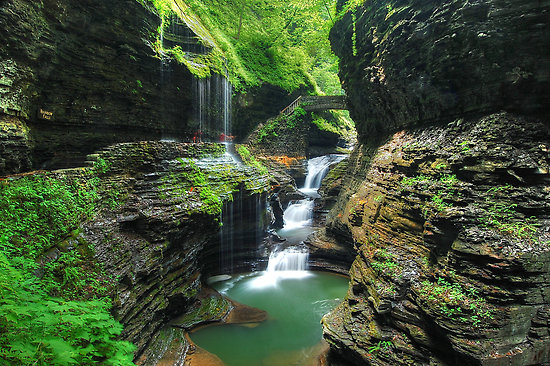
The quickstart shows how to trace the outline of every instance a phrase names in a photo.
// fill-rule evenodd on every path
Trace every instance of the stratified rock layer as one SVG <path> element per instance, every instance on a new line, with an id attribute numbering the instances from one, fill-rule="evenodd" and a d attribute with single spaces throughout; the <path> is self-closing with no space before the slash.
<path id="1" fill-rule="evenodd" d="M 351 114 L 363 139 L 372 134 L 382 134 L 403 128 L 431 123 L 448 122 L 469 114 L 493 113 L 502 109 L 519 112 L 548 112 L 550 104 L 550 2 L 544 1 L 499 0 L 495 1 L 451 1 L 415 0 L 393 1 L 373 0 L 347 14 L 332 30 L 331 38 L 334 51 L 340 58 L 340 76 L 348 97 Z"/>
<path id="2" fill-rule="evenodd" d="M 223 158 L 224 145 L 208 144 L 190 144 L 163 142 L 139 142 L 113 145 L 90 157 L 99 162 L 105 161 L 107 168 L 103 178 L 106 194 L 116 195 L 119 206 L 103 211 L 91 222 L 82 224 L 81 239 L 93 244 L 96 257 L 103 265 L 107 274 L 116 280 L 114 316 L 124 325 L 123 337 L 137 345 L 136 357 L 140 356 L 154 336 L 170 319 L 189 310 L 201 289 L 201 277 L 205 265 L 218 268 L 226 263 L 217 261 L 224 249 L 220 229 L 230 231 L 235 253 L 239 253 L 239 245 L 243 237 L 250 238 L 250 234 L 263 233 L 262 221 L 257 219 L 264 213 L 265 205 L 255 205 L 247 211 L 243 210 L 238 224 L 226 221 L 220 222 L 220 212 L 212 208 L 212 196 L 205 193 L 210 190 L 221 198 L 220 208 L 225 211 L 231 202 L 245 206 L 245 202 L 265 202 L 268 179 L 255 169 L 229 162 Z"/>
<path id="3" fill-rule="evenodd" d="M 344 303 L 324 320 L 325 338 L 349 361 L 375 365 L 420 364 L 531 365 L 550 362 L 549 306 L 550 300 L 550 182 L 549 129 L 538 121 L 502 113 L 468 121 L 459 120 L 446 126 L 397 133 L 385 144 L 374 151 L 362 148 L 370 163 L 367 168 L 357 172 L 365 178 L 356 188 L 348 191 L 351 195 L 340 201 L 340 213 L 332 219 L 329 229 L 345 226 L 353 238 L 358 255 L 352 267 L 350 291 Z M 356 152 L 354 158 L 366 159 Z"/>
<path id="4" fill-rule="evenodd" d="M 86 154 L 116 142 L 146 140 L 167 136 L 191 138 L 194 128 L 187 125 L 191 112 L 191 75 L 184 66 L 173 63 L 163 65 L 152 47 L 161 19 L 135 0 L 111 1 L 79 1 L 57 0 L 46 1 L 8 0 L 0 5 L 0 116 L 9 115 L 27 125 L 24 137 L 33 143 L 25 154 L 21 156 L 17 141 L 2 144 L 2 148 L 14 162 L 0 167 L 0 175 L 20 172 L 28 169 L 29 158 L 33 168 L 69 167 L 81 165 Z M 6 117 L 0 117 L 0 128 L 6 129 Z"/>
<path id="5" fill-rule="evenodd" d="M 545 365 L 550 363 L 550 190 L 550 137 L 548 116 L 550 68 L 549 53 L 550 2 L 491 1 L 408 1 L 371 1 L 347 15 L 331 30 L 333 47 L 341 59 L 341 75 L 362 145 L 355 150 L 341 179 L 341 189 L 328 218 L 327 237 L 354 246 L 357 256 L 350 271 L 351 285 L 344 302 L 323 320 L 325 338 L 330 342 L 334 365 Z"/>

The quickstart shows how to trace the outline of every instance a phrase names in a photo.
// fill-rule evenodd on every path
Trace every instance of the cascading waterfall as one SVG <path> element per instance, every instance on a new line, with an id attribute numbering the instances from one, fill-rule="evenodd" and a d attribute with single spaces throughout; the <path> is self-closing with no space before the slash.
<path id="1" fill-rule="evenodd" d="M 292 202 L 283 213 L 284 227 L 278 232 L 280 236 L 285 238 L 287 243 L 294 245 L 283 250 L 275 250 L 270 254 L 267 269 L 264 275 L 257 278 L 252 282 L 253 286 L 258 287 L 263 287 L 276 285 L 278 280 L 282 278 L 301 278 L 309 275 L 308 269 L 308 250 L 303 246 L 294 246 L 300 244 L 313 230 L 312 225 L 315 200 L 318 196 L 317 191 L 320 188 L 322 180 L 328 172 L 331 165 L 343 159 L 345 155 L 330 155 L 309 159 L 308 166 L 307 174 L 304 186 L 300 189 L 307 197 L 296 202 Z"/>
<path id="2" fill-rule="evenodd" d="M 295 203 L 291 203 L 288 207 L 283 213 L 284 227 L 286 230 L 308 226 L 312 223 L 313 216 L 314 200 L 312 199 L 304 199 L 306 200 L 301 200 Z"/>
<path id="3" fill-rule="evenodd" d="M 307 270 L 307 263 L 309 254 L 306 250 L 298 248 L 288 248 L 283 251 L 271 253 L 269 260 L 268 265 L 266 272 L 283 271 L 303 271 Z"/>
<path id="4" fill-rule="evenodd" d="M 303 229 L 311 226 L 313 219 L 314 199 L 319 197 L 317 192 L 321 185 L 322 180 L 329 171 L 330 166 L 342 160 L 346 155 L 328 155 L 314 158 L 308 160 L 308 166 L 306 179 L 303 187 L 298 189 L 307 196 L 305 199 L 295 202 L 291 202 L 283 214 L 284 227 L 280 230 L 279 234 L 284 237 L 293 241 L 297 241 L 299 239 L 303 240 L 312 231 L 302 230 L 296 238 L 291 231 Z"/>
<path id="5" fill-rule="evenodd" d="M 330 166 L 336 162 L 340 159 L 341 161 L 341 155 L 328 155 L 310 159 L 308 162 L 308 166 L 307 175 L 305 180 L 304 187 L 299 190 L 308 195 L 317 195 L 317 192 L 321 185 L 322 179 L 325 177 L 329 170 Z"/>

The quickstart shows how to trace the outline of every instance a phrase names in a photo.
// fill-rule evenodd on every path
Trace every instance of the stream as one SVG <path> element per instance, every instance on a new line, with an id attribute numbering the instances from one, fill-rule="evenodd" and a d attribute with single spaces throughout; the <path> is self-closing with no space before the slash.
<path id="1" fill-rule="evenodd" d="M 300 190 L 304 195 L 304 199 L 290 203 L 284 213 L 284 227 L 277 233 L 286 240 L 284 248 L 275 248 L 270 255 L 268 265 L 265 271 L 236 275 L 222 281 L 215 282 L 210 285 L 224 295 L 240 303 L 264 310 L 268 313 L 268 320 L 257 324 L 232 324 L 204 327 L 191 332 L 190 337 L 200 347 L 216 355 L 228 366 L 279 366 L 315 364 L 316 359 L 322 351 L 322 329 L 320 323 L 321 318 L 341 302 L 348 289 L 348 281 L 346 277 L 329 273 L 308 271 L 308 249 L 301 243 L 313 230 L 313 212 L 315 201 L 319 196 L 317 192 L 323 178 L 331 165 L 343 159 L 343 155 L 330 155 L 311 159 L 308 163 L 308 172 L 304 186 Z"/>

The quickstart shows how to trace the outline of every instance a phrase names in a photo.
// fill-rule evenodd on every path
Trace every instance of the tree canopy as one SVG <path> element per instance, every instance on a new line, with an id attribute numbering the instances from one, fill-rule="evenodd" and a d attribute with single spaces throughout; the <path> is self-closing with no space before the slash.
<path id="1" fill-rule="evenodd" d="M 175 9 L 185 8 L 195 14 L 210 33 L 223 54 L 219 55 L 214 52 L 212 56 L 225 58 L 223 63 L 213 60 L 204 62 L 214 66 L 213 70 L 219 72 L 227 71 L 232 82 L 238 88 L 245 89 L 265 82 L 279 86 L 288 91 L 292 91 L 304 86 L 316 88 L 318 92 L 334 94 L 342 93 L 336 73 L 337 69 L 337 59 L 331 52 L 328 35 L 336 15 L 336 0 L 289 0 L 284 2 L 273 0 L 149 0 L 158 10 L 161 16 L 166 17 Z"/>

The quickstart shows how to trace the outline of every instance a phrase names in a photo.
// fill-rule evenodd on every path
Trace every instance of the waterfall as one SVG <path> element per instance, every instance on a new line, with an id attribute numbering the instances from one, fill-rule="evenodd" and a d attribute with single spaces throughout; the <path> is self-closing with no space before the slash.
<path id="1" fill-rule="evenodd" d="M 193 137 L 193 142 L 199 142 L 203 140 L 226 142 L 232 140 L 231 132 L 232 112 L 232 93 L 233 89 L 231 83 L 223 76 L 216 74 L 210 77 L 202 79 L 196 78 L 194 82 L 193 92 L 194 98 L 194 112 L 195 124 L 197 129 Z"/>
<path id="2" fill-rule="evenodd" d="M 299 279 L 311 276 L 311 272 L 307 271 L 309 255 L 306 248 L 290 247 L 278 252 L 272 252 L 270 256 L 267 269 L 262 275 L 257 277 L 249 284 L 251 288 L 256 289 L 271 287 L 276 286 L 280 280 L 291 279 Z"/>
<path id="3" fill-rule="evenodd" d="M 294 244 L 298 244 L 307 238 L 307 236 L 313 232 L 313 215 L 315 199 L 320 197 L 317 192 L 321 185 L 323 179 L 329 171 L 330 166 L 342 160 L 346 156 L 333 154 L 314 158 L 308 160 L 307 167 L 307 173 L 304 185 L 300 190 L 306 197 L 298 201 L 292 201 L 283 213 L 283 220 L 284 224 L 283 228 L 278 231 L 279 235 L 287 240 L 287 243 Z"/>
<path id="4" fill-rule="evenodd" d="M 308 165 L 307 174 L 304 186 L 301 190 L 314 190 L 316 191 L 320 188 L 322 180 L 328 172 L 330 167 L 335 161 L 330 155 L 313 158 L 308 161 Z"/>
<path id="5" fill-rule="evenodd" d="M 304 199 L 306 200 L 301 200 L 295 203 L 291 203 L 288 207 L 283 214 L 284 228 L 289 229 L 301 227 L 308 226 L 312 223 L 313 215 L 314 201 L 311 199 Z"/>
<path id="6" fill-rule="evenodd" d="M 222 102 L 223 110 L 223 115 L 224 137 L 224 141 L 232 141 L 231 132 L 231 113 L 232 105 L 231 101 L 232 93 L 232 87 L 231 83 L 226 78 L 222 78 L 222 84 L 223 104 Z"/>
<path id="7" fill-rule="evenodd" d="M 306 250 L 302 250 L 297 248 L 288 248 L 283 251 L 279 252 L 274 252 L 270 254 L 267 270 L 267 272 L 282 271 L 305 271 L 307 268 L 307 263 L 309 254 Z"/>

